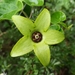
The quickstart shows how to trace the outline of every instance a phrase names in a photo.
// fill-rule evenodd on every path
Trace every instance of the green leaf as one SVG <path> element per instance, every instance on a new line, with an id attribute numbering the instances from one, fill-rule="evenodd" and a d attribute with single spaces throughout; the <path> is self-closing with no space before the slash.
<path id="1" fill-rule="evenodd" d="M 32 43 L 30 38 L 28 38 L 24 36 L 25 37 L 23 37 L 16 43 L 11 52 L 11 56 L 14 57 L 20 56 L 28 53 L 32 51 L 33 49 Z"/>
<path id="2" fill-rule="evenodd" d="M 44 4 L 44 0 L 23 0 L 25 3 L 31 6 L 42 6 Z"/>
<path id="3" fill-rule="evenodd" d="M 38 16 L 34 23 L 35 23 L 36 27 L 36 29 L 38 29 L 40 31 L 46 31 L 50 25 L 50 14 L 48 10 L 46 9 L 44 9 Z"/>
<path id="4" fill-rule="evenodd" d="M 66 16 L 63 12 L 59 11 L 55 12 L 51 15 L 51 21 L 53 24 L 60 23 L 62 21 L 66 20 Z"/>
<path id="5" fill-rule="evenodd" d="M 34 26 L 33 22 L 29 19 L 18 15 L 14 15 L 13 14 L 12 19 L 16 26 L 23 35 L 30 35 L 30 31 L 32 31 Z"/>
<path id="6" fill-rule="evenodd" d="M 50 29 L 46 32 L 45 32 L 44 36 L 45 40 L 45 43 L 52 45 L 55 44 L 62 42 L 64 39 L 64 34 L 61 32 L 56 30 Z"/>
<path id="7" fill-rule="evenodd" d="M 4 2 L 0 2 L 0 20 L 5 20 L 3 19 L 11 20 L 12 15 L 16 14 L 18 12 L 23 8 L 23 4 L 21 0 L 8 0 L 10 1 L 6 0 Z"/>
<path id="8" fill-rule="evenodd" d="M 50 29 L 54 29 L 59 31 L 61 29 L 60 26 L 61 25 L 55 24 L 53 25 L 52 26 L 51 24 Z"/>
<path id="9" fill-rule="evenodd" d="M 51 57 L 50 54 L 49 46 L 44 43 L 45 42 L 41 42 L 39 43 L 34 45 L 34 51 L 36 55 L 40 61 L 44 66 L 47 66 L 49 64 L 50 58 Z"/>

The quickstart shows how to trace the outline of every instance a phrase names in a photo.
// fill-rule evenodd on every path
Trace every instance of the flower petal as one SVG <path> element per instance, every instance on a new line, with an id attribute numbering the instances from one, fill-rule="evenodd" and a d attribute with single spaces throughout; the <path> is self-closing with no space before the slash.
<path id="1" fill-rule="evenodd" d="M 35 23 L 37 29 L 40 30 L 46 31 L 48 28 L 50 24 L 50 14 L 48 10 L 46 9 L 44 9 L 38 16 L 34 23 Z"/>
<path id="2" fill-rule="evenodd" d="M 28 53 L 33 50 L 33 48 L 32 43 L 30 39 L 24 36 L 25 37 L 23 37 L 16 43 L 11 52 L 11 56 L 14 57 L 20 56 L 25 54 Z"/>
<path id="3" fill-rule="evenodd" d="M 13 15 L 12 18 L 12 19 L 16 26 L 23 35 L 25 35 L 29 34 L 29 33 L 33 28 L 34 24 L 33 23 L 30 19 L 17 15 Z"/>
<path id="4" fill-rule="evenodd" d="M 49 64 L 50 58 L 50 53 L 49 46 L 44 43 L 39 43 L 35 45 L 34 46 L 34 51 L 36 55 L 40 61 L 44 66 L 47 66 Z"/>
<path id="5" fill-rule="evenodd" d="M 50 44 L 55 44 L 59 43 L 64 40 L 64 34 L 61 32 L 56 30 L 50 29 L 46 32 L 45 33 L 44 35 L 45 39 L 45 43 Z"/>

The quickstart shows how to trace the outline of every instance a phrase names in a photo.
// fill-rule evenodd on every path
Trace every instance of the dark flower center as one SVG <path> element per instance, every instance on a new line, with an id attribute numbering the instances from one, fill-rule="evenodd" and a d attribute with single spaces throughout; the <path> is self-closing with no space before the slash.
<path id="1" fill-rule="evenodd" d="M 33 42 L 37 43 L 41 41 L 42 39 L 42 34 L 38 31 L 36 31 L 32 33 L 32 38 Z"/>

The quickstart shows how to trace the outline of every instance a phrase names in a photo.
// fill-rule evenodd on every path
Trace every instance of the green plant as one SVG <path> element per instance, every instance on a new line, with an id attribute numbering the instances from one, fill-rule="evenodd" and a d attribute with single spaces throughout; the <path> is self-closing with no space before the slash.
<path id="1" fill-rule="evenodd" d="M 0 32 L 0 62 L 0 73 L 5 72 L 7 72 L 8 75 L 14 75 L 12 74 L 19 75 L 51 75 L 75 75 L 75 64 L 74 66 L 75 60 L 75 45 L 74 47 L 75 41 L 75 33 L 74 35 L 75 29 L 75 25 L 74 27 L 75 21 L 75 10 L 74 12 L 75 4 L 74 6 L 75 1 L 74 0 L 70 1 L 71 0 L 66 0 L 66 2 L 61 0 L 44 0 L 44 1 L 41 6 L 42 7 L 38 7 L 36 6 L 40 6 L 35 4 L 35 1 L 33 4 L 33 2 L 27 5 L 24 0 L 0 0 Z M 50 46 L 51 55 L 51 59 L 49 65 L 46 67 L 45 68 L 40 64 L 33 51 L 25 55 L 15 58 L 11 58 L 10 55 L 10 51 L 16 42 L 23 36 L 18 30 L 12 22 L 12 15 L 19 15 L 24 16 L 31 19 L 33 20 L 31 21 L 35 20 L 36 16 L 45 8 L 46 8 L 50 11 L 51 17 L 52 18 L 55 20 L 52 20 L 51 21 L 50 28 L 56 30 L 65 34 L 65 40 L 57 45 L 54 45 Z M 64 16 L 66 13 L 66 17 L 63 17 L 65 18 L 61 20 L 60 17 L 61 19 L 63 14 Z M 55 15 L 54 18 L 52 15 L 54 14 Z M 55 18 L 56 15 L 57 18 Z M 38 1 L 40 0 L 36 0 Z M 39 1 L 38 3 L 40 3 Z M 35 5 L 36 7 L 34 7 Z M 57 12 L 58 14 L 56 14 Z M 57 15 L 59 14 L 59 16 Z"/>

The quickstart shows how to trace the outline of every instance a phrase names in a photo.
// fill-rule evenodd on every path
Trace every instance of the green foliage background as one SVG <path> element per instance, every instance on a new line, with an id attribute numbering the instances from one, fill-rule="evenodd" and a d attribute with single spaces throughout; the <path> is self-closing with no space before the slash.
<path id="1" fill-rule="evenodd" d="M 38 59 L 37 58 L 33 53 L 33 52 L 30 53 L 26 55 L 20 57 L 16 57 L 14 58 L 10 57 L 10 52 L 14 44 L 18 41 L 20 37 L 22 37 L 21 33 L 18 30 L 12 22 L 8 20 L 0 21 L 0 73 L 5 72 L 8 74 L 6 75 L 75 75 L 75 45 L 74 47 L 75 43 L 75 1 L 73 0 L 45 0 L 44 5 L 39 7 L 32 7 L 25 4 L 24 12 L 21 11 L 17 14 L 20 14 L 24 16 L 24 14 L 26 15 L 27 13 L 27 17 L 29 17 L 34 20 L 40 12 L 44 7 L 48 9 L 49 11 L 50 9 L 51 14 L 55 11 L 60 11 L 60 10 L 64 12 L 65 13 L 67 17 L 66 21 L 63 22 L 68 26 L 72 24 L 74 25 L 69 29 L 66 29 L 63 27 L 65 33 L 65 37 L 66 37 L 64 41 L 61 43 L 60 44 L 51 46 L 51 61 L 50 63 L 46 68 L 42 66 Z"/>

